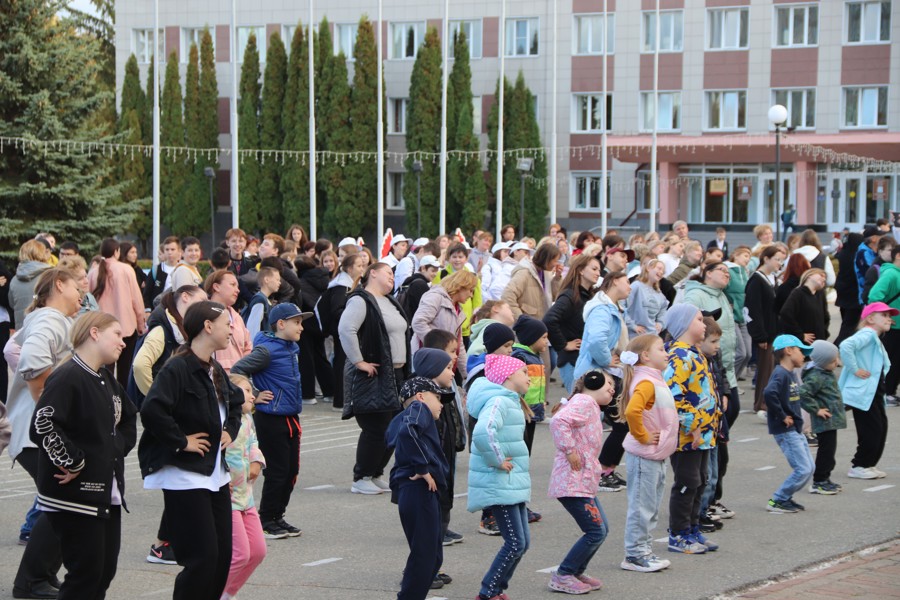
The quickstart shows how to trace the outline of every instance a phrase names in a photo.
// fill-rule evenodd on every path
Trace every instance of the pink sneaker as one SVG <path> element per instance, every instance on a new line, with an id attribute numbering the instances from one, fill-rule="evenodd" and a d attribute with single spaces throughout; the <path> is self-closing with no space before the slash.
<path id="1" fill-rule="evenodd" d="M 585 574 L 574 576 L 580 581 L 585 584 L 589 585 L 592 591 L 602 590 L 603 585 L 602 581 L 598 579 Z"/>
<path id="2" fill-rule="evenodd" d="M 573 575 L 565 575 L 553 574 L 550 581 L 549 586 L 551 590 L 573 595 L 588 594 L 592 589 L 590 585 L 581 581 Z"/>

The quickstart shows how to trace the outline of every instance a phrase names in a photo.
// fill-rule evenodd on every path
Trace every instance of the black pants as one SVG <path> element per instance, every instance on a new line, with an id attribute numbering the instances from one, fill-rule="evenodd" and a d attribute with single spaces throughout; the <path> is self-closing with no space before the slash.
<path id="1" fill-rule="evenodd" d="M 447 402 L 442 401 L 442 411 L 440 417 L 436 422 L 443 453 L 450 467 L 445 488 L 438 493 L 442 519 L 444 526 L 443 530 L 445 533 L 450 521 L 450 514 L 454 501 L 456 455 L 457 457 L 456 443 L 458 434 L 457 427 L 457 419 L 453 418 L 456 413 L 455 397 Z"/>
<path id="2" fill-rule="evenodd" d="M 855 306 L 851 307 L 840 307 L 841 321 L 841 325 L 839 333 L 834 342 L 838 347 L 842 341 L 853 335 L 856 331 L 856 327 L 860 320 L 863 306 Z"/>
<path id="3" fill-rule="evenodd" d="M 720 501 L 723 495 L 723 487 L 722 482 L 727 471 L 729 460 L 729 456 L 728 443 L 721 439 L 719 439 L 716 446 L 718 455 L 717 459 L 718 473 L 718 477 L 713 499 L 714 503 Z"/>
<path id="4" fill-rule="evenodd" d="M 346 362 L 346 355 L 340 342 L 341 340 L 334 338 L 334 353 L 332 369 L 333 385 L 333 407 L 341 409 L 344 405 L 344 369 Z"/>
<path id="5" fill-rule="evenodd" d="M 620 465 L 624 454 L 624 450 L 622 445 L 628 432 L 628 427 L 627 423 L 621 423 L 617 421 L 613 421 L 611 427 L 606 436 L 599 457 L 599 461 L 602 466 L 608 468 Z"/>
<path id="6" fill-rule="evenodd" d="M 526 420 L 524 435 L 524 440 L 530 456 L 531 455 L 534 438 L 536 427 L 536 423 L 531 420 Z"/>
<path id="7" fill-rule="evenodd" d="M 111 506 L 109 518 L 101 518 L 65 512 L 53 512 L 46 515 L 60 541 L 63 560 L 67 572 L 59 591 L 58 600 L 103 600 L 116 573 L 121 537 L 121 506 Z"/>
<path id="8" fill-rule="evenodd" d="M 161 541 L 168 542 L 169 538 L 168 527 L 166 523 L 166 512 L 164 508 L 162 513 L 160 517 L 160 521 L 157 535 L 157 539 Z"/>
<path id="9" fill-rule="evenodd" d="M 55 582 L 62 563 L 62 557 L 60 541 L 47 517 L 48 513 L 42 511 L 36 521 L 21 559 L 14 583 L 14 587 L 19 590 L 28 591 L 35 585 L 44 582 Z M 24 448 L 16 459 L 36 482 L 39 450 L 35 448 Z"/>
<path id="10" fill-rule="evenodd" d="M 442 518 L 439 503 L 438 492 L 430 492 L 424 479 L 401 485 L 397 493 L 398 507 L 401 522 L 410 550 L 404 571 L 398 600 L 422 600 L 429 594 L 430 586 L 442 565 Z"/>
<path id="11" fill-rule="evenodd" d="M 709 451 L 701 450 L 677 451 L 671 456 L 674 479 L 669 502 L 669 530 L 674 535 L 683 533 L 699 523 L 702 494 L 707 482 L 707 475 L 709 456 Z"/>
<path id="12" fill-rule="evenodd" d="M 175 579 L 173 600 L 219 600 L 226 584 L 232 558 L 232 519 L 229 486 L 225 485 L 215 492 L 204 489 L 180 490 L 163 490 L 171 544 L 182 570 Z"/>
<path id="13" fill-rule="evenodd" d="M 879 383 L 879 390 L 876 394 L 871 406 L 868 411 L 852 408 L 858 438 L 857 449 L 851 462 L 852 466 L 857 466 L 866 468 L 876 466 L 882 455 L 886 442 L 888 430 L 887 417 L 885 411 L 883 389 Z"/>
<path id="14" fill-rule="evenodd" d="M 836 464 L 837 434 L 837 430 L 832 430 L 821 432 L 816 434 L 818 445 L 815 461 L 815 469 L 813 477 L 813 482 L 823 482 L 828 481 Z"/>
<path id="15" fill-rule="evenodd" d="M 295 416 L 278 416 L 256 411 L 254 418 L 259 448 L 266 460 L 266 468 L 263 472 L 264 477 L 262 495 L 259 507 L 260 521 L 264 524 L 283 518 L 299 473 L 299 461 L 300 443 L 302 432 L 299 421 Z"/>
<path id="16" fill-rule="evenodd" d="M 128 379 L 132 366 L 135 346 L 139 336 L 136 332 L 130 336 L 123 338 L 126 347 L 122 351 L 118 360 L 115 365 L 116 380 L 119 382 L 123 389 L 127 389 Z"/>
<path id="17" fill-rule="evenodd" d="M 356 460 L 353 479 L 357 481 L 365 477 L 381 477 L 392 455 L 392 450 L 386 446 L 385 435 L 388 427 L 395 414 L 394 412 L 378 412 L 380 413 L 358 414 L 354 415 L 361 430 L 356 450 Z"/>
<path id="18" fill-rule="evenodd" d="M 774 356 L 772 348 L 772 344 L 770 341 L 766 349 L 759 348 L 758 344 L 754 344 L 758 352 L 756 381 L 754 391 L 754 404 L 753 408 L 754 412 L 765 411 L 766 407 L 764 395 L 764 391 L 774 369 Z"/>
<path id="19" fill-rule="evenodd" d="M 0 403 L 5 404 L 7 400 L 8 388 L 8 365 L 2 351 L 10 337 L 10 322 L 0 323 Z"/>
<path id="20" fill-rule="evenodd" d="M 311 399 L 315 397 L 315 382 L 318 381 L 323 397 L 334 397 L 334 372 L 325 352 L 324 339 L 322 333 L 316 328 L 301 335 L 300 345 L 299 366 L 303 399 Z"/>
<path id="21" fill-rule="evenodd" d="M 885 388 L 885 394 L 890 395 L 896 395 L 900 378 L 900 359 L 896 358 L 900 356 L 900 329 L 896 329 L 892 328 L 882 337 L 882 341 L 888 356 L 892 357 L 892 365 L 890 370 L 886 375 L 884 384 Z"/>

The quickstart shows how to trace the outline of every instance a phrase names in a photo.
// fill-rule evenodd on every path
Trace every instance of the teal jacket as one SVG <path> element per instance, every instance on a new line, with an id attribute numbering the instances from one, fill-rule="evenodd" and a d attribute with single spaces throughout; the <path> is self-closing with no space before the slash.
<path id="1" fill-rule="evenodd" d="M 887 373 L 891 366 L 891 361 L 882 343 L 874 330 L 868 327 L 864 327 L 856 333 L 842 342 L 839 349 L 843 367 L 838 384 L 843 396 L 844 404 L 861 410 L 868 411 L 872 404 L 882 373 Z M 870 372 L 870 377 L 863 379 L 858 377 L 854 374 L 859 368 Z"/>
<path id="2" fill-rule="evenodd" d="M 884 303 L 891 299 L 890 307 L 900 310 L 900 268 L 896 267 L 893 263 L 884 263 L 880 269 L 879 277 L 869 293 L 868 302 L 871 303 L 879 301 Z M 896 330 L 900 328 L 900 317 L 895 317 L 892 329 Z"/>
<path id="3" fill-rule="evenodd" d="M 526 420 L 518 394 L 500 385 L 492 383 L 482 376 L 473 383 L 468 394 L 467 407 L 470 415 L 478 419 L 473 431 L 471 453 L 469 464 L 467 507 L 470 513 L 494 505 L 512 505 L 529 502 L 531 497 L 531 482 L 529 472 L 529 454 L 524 438 Z M 499 467 L 508 456 L 514 468 L 508 473 Z"/>
<path id="4" fill-rule="evenodd" d="M 815 366 L 812 366 L 802 372 L 802 384 L 799 391 L 802 408 L 811 415 L 811 426 L 814 433 L 818 433 L 847 428 L 845 410 L 837 380 L 833 372 L 822 369 Z M 818 416 L 817 411 L 823 408 L 827 409 L 831 414 L 831 418 L 826 419 Z"/>
<path id="5" fill-rule="evenodd" d="M 737 386 L 737 379 L 735 373 L 735 362 L 736 334 L 733 310 L 725 292 L 692 280 L 687 282 L 683 302 L 694 305 L 702 311 L 722 310 L 722 315 L 717 322 L 722 329 L 721 344 L 721 353 L 728 380 L 728 385 L 733 388 Z"/>
<path id="6" fill-rule="evenodd" d="M 749 277 L 747 269 L 733 262 L 726 262 L 731 276 L 729 282 L 724 291 L 733 308 L 733 313 L 735 324 L 743 324 L 745 321 L 744 314 L 745 296 L 746 298 L 745 290 Z"/>

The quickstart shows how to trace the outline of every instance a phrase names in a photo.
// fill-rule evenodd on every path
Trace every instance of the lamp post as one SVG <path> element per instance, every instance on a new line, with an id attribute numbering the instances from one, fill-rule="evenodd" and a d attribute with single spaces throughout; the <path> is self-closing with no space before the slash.
<path id="1" fill-rule="evenodd" d="M 525 204 L 525 179 L 528 173 L 532 172 L 534 159 L 530 158 L 520 158 L 517 162 L 517 170 L 519 171 L 521 184 L 520 205 L 520 236 L 524 236 L 525 227 L 524 226 Z"/>
<path id="2" fill-rule="evenodd" d="M 421 175 L 423 168 L 423 163 L 417 160 L 413 162 L 412 167 L 413 172 L 416 174 L 417 186 L 417 237 L 421 237 Z"/>
<path id="3" fill-rule="evenodd" d="M 781 240 L 781 216 L 783 207 L 782 204 L 782 191 L 780 173 L 781 166 L 780 147 L 780 135 L 781 127 L 787 119 L 787 110 L 784 106 L 776 104 L 771 107 L 768 112 L 768 118 L 775 128 L 775 135 L 776 143 L 775 148 L 776 176 L 775 183 L 776 191 L 775 195 L 776 201 L 776 213 L 775 217 L 776 231 L 776 239 Z"/>
<path id="4" fill-rule="evenodd" d="M 204 168 L 204 176 L 208 179 L 209 185 L 209 192 L 211 216 L 211 243 L 212 249 L 215 249 L 217 240 L 216 236 L 215 221 L 215 211 L 214 190 L 213 186 L 216 175 L 215 170 L 211 167 L 208 166 Z"/>

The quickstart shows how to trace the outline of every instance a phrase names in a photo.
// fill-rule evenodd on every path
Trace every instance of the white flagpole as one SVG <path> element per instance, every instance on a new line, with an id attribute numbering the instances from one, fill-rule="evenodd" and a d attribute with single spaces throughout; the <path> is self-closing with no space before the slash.
<path id="1" fill-rule="evenodd" d="M 377 247 L 380 251 L 383 242 L 384 228 L 384 137 L 383 114 L 383 62 L 382 58 L 383 46 L 382 17 L 383 0 L 378 0 L 377 37 L 377 116 L 377 224 Z"/>
<path id="2" fill-rule="evenodd" d="M 160 224 L 160 110 L 159 105 L 160 101 L 159 94 L 160 63 L 159 50 L 159 0 L 154 0 L 154 32 L 153 41 L 154 45 L 153 58 L 154 65 L 153 92 L 153 160 L 152 195 L 152 246 L 151 250 L 154 266 L 159 266 Z"/>
<path id="3" fill-rule="evenodd" d="M 603 237 L 607 236 L 608 224 L 608 209 L 609 205 L 608 190 L 608 146 L 607 131 L 609 126 L 607 122 L 608 82 L 607 78 L 608 48 L 608 35 L 609 29 L 607 24 L 608 16 L 608 0 L 603 1 L 603 18 L 602 79 L 602 92 L 601 121 L 602 125 L 601 140 L 601 188 L 600 192 L 601 204 L 601 232 Z"/>
<path id="4" fill-rule="evenodd" d="M 314 40 L 313 36 L 314 26 L 314 0 L 309 0 L 309 14 L 308 57 L 309 99 L 309 154 L 310 216 L 310 240 L 317 240 L 317 226 L 316 161 L 316 142 L 315 138 L 316 132 L 315 107 L 314 58 Z M 320 47 L 320 51 L 326 51 Z"/>
<path id="5" fill-rule="evenodd" d="M 446 233 L 447 168 L 448 164 L 447 151 L 448 147 L 447 132 L 447 101 L 449 69 L 449 0 L 444 1 L 444 17 L 442 31 L 443 50 L 442 55 L 442 97 L 441 120 L 441 153 L 440 160 L 441 164 L 440 179 L 439 214 L 439 235 Z"/>
<path id="6" fill-rule="evenodd" d="M 504 118 L 505 72 L 505 58 L 506 0 L 501 0 L 500 37 L 499 43 L 500 61 L 499 90 L 497 149 L 497 173 L 496 196 L 496 240 L 502 240 L 501 231 L 503 225 L 503 205 L 504 139 L 504 129 L 503 124 Z M 519 231 L 518 235 L 520 239 L 524 236 L 524 232 Z"/>
<path id="7" fill-rule="evenodd" d="M 656 231 L 656 217 L 658 198 L 657 140 L 658 136 L 658 108 L 659 63 L 660 32 L 661 28 L 660 15 L 660 1 L 656 0 L 655 7 L 655 38 L 653 84 L 653 128 L 650 164 L 651 172 L 651 200 L 649 222 L 649 231 Z"/>
<path id="8" fill-rule="evenodd" d="M 239 84 L 238 73 L 237 23 L 236 8 L 237 0 L 232 0 L 232 9 L 230 35 L 232 82 L 231 115 L 230 114 L 231 128 L 231 178 L 230 182 L 231 194 L 232 228 L 239 228 L 239 189 L 238 130 L 238 88 Z M 216 245 L 217 240 L 213 240 L 213 246 Z M 212 215 L 213 220 L 216 215 Z"/>
<path id="9" fill-rule="evenodd" d="M 550 223 L 557 223 L 557 158 L 558 134 L 557 130 L 558 112 L 558 36 L 559 29 L 558 24 L 558 13 L 557 0 L 553 0 L 553 42 L 551 108 L 551 141 L 550 164 Z"/>

